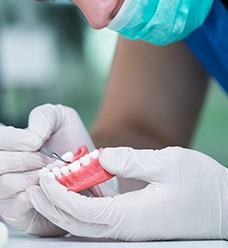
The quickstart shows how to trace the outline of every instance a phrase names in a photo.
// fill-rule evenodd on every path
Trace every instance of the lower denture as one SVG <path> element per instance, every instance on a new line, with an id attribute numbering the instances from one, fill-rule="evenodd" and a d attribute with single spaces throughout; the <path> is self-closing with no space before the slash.
<path id="1" fill-rule="evenodd" d="M 79 170 L 75 172 L 69 171 L 69 175 L 63 175 L 59 178 L 55 177 L 57 181 L 59 181 L 62 185 L 66 186 L 69 190 L 76 192 L 78 192 L 99 184 L 112 178 L 115 175 L 113 175 L 109 173 L 101 167 L 98 158 L 90 158 L 90 163 L 87 165 L 81 166 Z M 76 161 L 83 157 L 84 155 L 89 154 L 89 150 L 88 150 L 87 146 L 83 145 L 75 152 L 72 162 Z M 68 164 L 63 165 L 68 167 Z M 101 151 L 102 149 L 98 150 Z"/>

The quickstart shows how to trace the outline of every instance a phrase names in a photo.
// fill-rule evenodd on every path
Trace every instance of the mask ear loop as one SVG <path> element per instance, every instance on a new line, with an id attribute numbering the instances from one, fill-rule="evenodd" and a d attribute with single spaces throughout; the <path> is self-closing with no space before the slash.
<path id="1" fill-rule="evenodd" d="M 45 3 L 50 1 L 48 0 L 35 0 L 33 1 L 40 2 L 44 2 Z"/>
<path id="2" fill-rule="evenodd" d="M 50 4 L 65 4 L 69 3 L 73 4 L 73 1 L 71 0 L 60 0 L 62 1 L 58 0 L 35 0 L 33 1 L 40 2 Z"/>

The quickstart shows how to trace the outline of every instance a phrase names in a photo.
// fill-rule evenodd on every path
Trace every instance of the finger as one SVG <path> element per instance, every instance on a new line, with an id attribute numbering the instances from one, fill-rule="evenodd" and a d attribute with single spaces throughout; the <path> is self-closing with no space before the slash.
<path id="1" fill-rule="evenodd" d="M 15 228 L 26 233 L 43 236 L 47 236 L 50 235 L 50 230 L 52 230 L 53 234 L 57 235 L 61 235 L 66 234 L 56 226 L 43 217 L 42 215 L 35 210 L 33 206 L 29 200 L 24 190 L 22 193 L 18 193 L 16 197 L 0 200 L 0 209 L 1 215 L 5 222 L 9 224 Z"/>
<path id="2" fill-rule="evenodd" d="M 55 152 L 62 154 L 64 152 L 73 151 L 82 145 L 81 141 L 88 146 L 89 150 L 94 150 L 94 145 L 77 112 L 73 109 L 69 107 L 58 105 L 45 104 L 34 109 L 30 114 L 29 119 L 29 123 L 28 128 L 32 131 L 36 133 L 46 142 L 45 145 L 50 148 L 55 148 Z M 55 141 L 61 141 L 64 146 L 57 146 Z M 77 139 L 74 138 L 77 137 Z"/>
<path id="3" fill-rule="evenodd" d="M 17 228 L 21 227 L 22 225 L 27 226 L 25 223 L 28 222 L 28 214 L 32 208 L 32 204 L 29 201 L 25 192 L 20 192 L 22 193 L 18 193 L 15 197 L 11 198 L 3 199 L 5 200 L 0 199 L 0 209 L 1 215 L 5 222 L 6 222 Z"/>
<path id="4" fill-rule="evenodd" d="M 110 215 L 108 209 L 110 207 L 113 198 L 109 197 L 101 198 L 92 198 L 70 191 L 65 187 L 55 180 L 47 177 L 41 177 L 40 184 L 47 198 L 56 206 L 69 214 L 75 218 L 83 222 L 93 223 L 100 224 L 109 224 L 110 220 Z"/>
<path id="5" fill-rule="evenodd" d="M 4 127 L 6 126 L 0 126 L 0 137 L 1 135 L 0 144 L 0 150 L 17 151 L 37 151 L 40 147 L 42 143 L 42 139 L 35 133 L 30 131 L 27 129 L 23 129 L 15 128 L 10 126 Z"/>
<path id="6" fill-rule="evenodd" d="M 57 226 L 65 230 L 74 235 L 85 237 L 92 237 L 96 238 L 103 237 L 108 237 L 109 230 L 107 225 L 100 224 L 98 225 L 91 222 L 83 222 L 77 219 L 70 214 L 59 208 L 52 203 L 47 197 L 39 186 L 32 186 L 27 188 L 26 192 L 32 204 L 36 210 Z"/>
<path id="7" fill-rule="evenodd" d="M 25 189 L 29 186 L 38 184 L 39 180 L 38 179 L 38 172 L 37 170 L 33 170 L 35 171 L 31 171 L 22 173 L 10 173 L 0 176 L 0 199 L 5 199 L 10 197 L 14 197 L 19 193 L 25 191 Z"/>
<path id="8" fill-rule="evenodd" d="M 1 162 L 0 171 L 0 175 L 7 173 L 14 172 L 23 172 L 32 170 L 39 169 L 48 164 L 51 160 L 50 158 L 37 152 L 12 152 L 0 151 L 0 164 Z"/>
<path id="9" fill-rule="evenodd" d="M 28 128 L 36 133 L 45 140 L 47 140 L 50 136 L 52 134 L 64 125 L 64 124 L 66 120 L 67 122 L 65 112 L 66 109 L 70 111 L 72 109 L 59 105 L 46 104 L 39 106 L 32 110 L 29 116 L 29 121 Z"/>
<path id="10" fill-rule="evenodd" d="M 184 161 L 181 160 L 183 156 L 180 156 L 184 150 L 180 148 L 174 147 L 169 147 L 164 149 L 158 150 L 151 150 L 153 149 L 145 150 L 137 150 L 132 148 L 126 147 L 120 147 L 118 148 L 106 148 L 101 151 L 99 158 L 100 163 L 109 173 L 114 174 L 120 177 L 127 178 L 133 178 L 146 181 L 151 183 L 151 180 L 159 181 L 162 177 L 166 170 L 166 175 L 168 169 L 172 168 L 171 164 L 173 163 L 175 164 L 178 159 L 181 165 Z"/>

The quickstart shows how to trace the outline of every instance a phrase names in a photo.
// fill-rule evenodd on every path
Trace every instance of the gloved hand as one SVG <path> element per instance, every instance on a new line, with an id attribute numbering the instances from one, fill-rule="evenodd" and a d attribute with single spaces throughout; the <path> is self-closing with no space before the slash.
<path id="1" fill-rule="evenodd" d="M 1 248 L 3 244 L 5 244 L 8 238 L 8 230 L 6 226 L 5 227 L 4 223 L 0 222 L 0 235 L 1 233 L 0 238 L 0 248 Z"/>
<path id="2" fill-rule="evenodd" d="M 38 183 L 37 169 L 48 163 L 48 159 L 33 151 L 37 151 L 42 144 L 42 139 L 37 135 L 28 130 L 18 129 L 11 127 L 0 126 L 0 165 L 0 214 L 3 219 L 17 229 L 32 233 L 41 233 L 42 229 L 48 232 L 48 229 L 57 231 L 60 229 L 56 227 L 37 212 L 35 210 L 29 201 L 25 193 L 26 186 L 27 187 Z"/>
<path id="3" fill-rule="evenodd" d="M 228 238 L 228 176 L 227 169 L 211 158 L 197 151 L 175 147 L 170 147 L 162 150 L 136 150 L 129 148 L 108 148 L 103 150 L 99 158 L 101 165 L 109 172 L 125 178 L 135 178 L 148 182 L 148 186 L 141 190 L 111 197 L 101 198 L 89 198 L 69 191 L 55 180 L 45 176 L 40 178 L 40 187 L 34 186 L 27 189 L 28 196 L 35 208 L 55 224 L 74 235 L 92 237 L 101 237 L 133 241 L 163 240 L 176 239 L 221 239 Z"/>
<path id="4" fill-rule="evenodd" d="M 74 152 L 81 144 L 85 144 L 92 150 L 94 147 L 88 133 L 82 123 L 78 114 L 73 109 L 59 105 L 46 104 L 36 108 L 31 112 L 27 129 L 18 129 L 11 127 L 0 126 L 0 165 L 0 214 L 5 221 L 14 227 L 27 233 L 45 236 L 59 235 L 67 232 L 54 225 L 35 210 L 26 195 L 25 189 L 29 186 L 38 184 L 38 170 L 49 163 L 50 159 L 36 151 L 43 145 L 44 145 L 59 153 L 60 155 L 68 151 Z"/>

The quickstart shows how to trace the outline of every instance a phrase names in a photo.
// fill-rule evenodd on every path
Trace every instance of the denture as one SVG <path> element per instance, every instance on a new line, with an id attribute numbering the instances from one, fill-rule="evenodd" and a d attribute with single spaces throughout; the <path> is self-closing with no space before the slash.
<path id="1" fill-rule="evenodd" d="M 106 171 L 106 170 L 102 168 L 98 160 L 99 154 L 102 149 L 96 149 L 90 153 L 86 145 L 82 145 L 76 152 L 74 155 L 68 152 L 61 157 L 65 160 L 71 161 L 71 163 L 63 163 L 62 162 L 63 166 L 57 166 L 49 170 L 48 176 L 55 179 L 70 190 L 76 192 L 78 192 L 99 184 L 110 179 L 114 176 Z"/>

